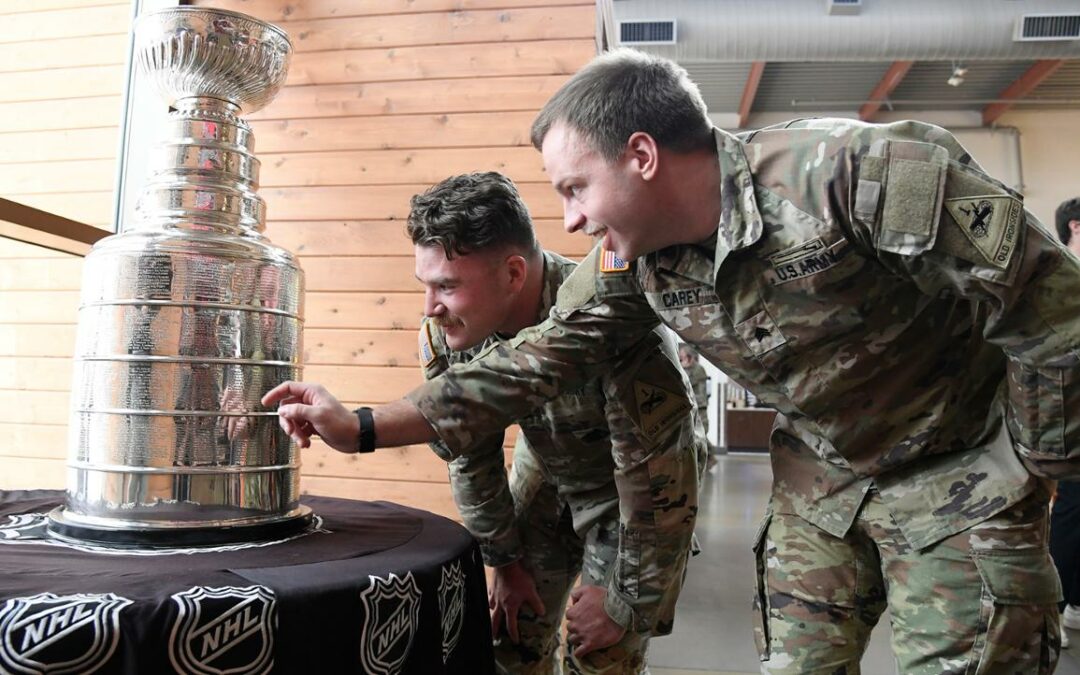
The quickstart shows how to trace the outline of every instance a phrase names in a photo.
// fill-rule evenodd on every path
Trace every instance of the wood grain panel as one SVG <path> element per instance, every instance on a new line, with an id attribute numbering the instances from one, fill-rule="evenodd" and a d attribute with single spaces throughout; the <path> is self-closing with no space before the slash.
<path id="1" fill-rule="evenodd" d="M 41 41 L 34 40 L 4 44 L 0 44 L 0 72 L 7 72 L 31 70 L 41 70 L 79 66 L 98 66 L 124 64 L 128 40 L 126 34 L 115 34 Z M 0 7 L 4 7 L 6 3 L 0 3 Z"/>
<path id="2" fill-rule="evenodd" d="M 0 73 L 0 102 L 54 100 L 81 97 L 120 95 L 123 90 L 125 78 L 123 65 L 105 65 L 43 70 Z"/>
<path id="3" fill-rule="evenodd" d="M 286 220 L 314 219 L 319 220 L 352 219 L 363 220 L 406 219 L 409 212 L 409 201 L 413 195 L 426 189 L 428 185 L 396 185 L 392 186 L 317 186 L 297 188 L 270 188 L 259 190 L 275 218 Z M 538 218 L 554 218 L 562 216 L 561 200 L 547 183 L 519 183 L 517 187 L 531 214 Z M 74 198 L 33 195 L 27 197 L 58 207 L 74 208 L 79 202 Z M 93 193 L 86 193 L 88 202 Z"/>
<path id="4" fill-rule="evenodd" d="M 413 255 L 413 247 L 405 232 L 405 222 L 400 220 L 365 221 L 334 220 L 330 221 L 270 221 L 265 233 L 275 244 L 300 255 L 312 258 L 311 264 L 318 264 L 314 256 L 354 255 L 369 256 L 392 255 Z M 566 234 L 562 219 L 534 219 L 535 232 L 542 246 L 579 260 L 591 249 L 594 242 L 583 234 Z"/>
<path id="5" fill-rule="evenodd" d="M 306 329 L 304 333 L 304 364 L 337 364 L 418 367 L 418 349 L 416 335 L 405 331 L 342 329 Z M 0 354 L 4 354 L 4 327 L 0 325 Z"/>
<path id="6" fill-rule="evenodd" d="M 316 438 L 310 448 L 302 450 L 302 471 L 304 475 L 314 476 L 400 480 L 412 480 L 436 483 L 448 483 L 447 463 L 442 460 L 425 444 L 400 448 L 387 448 L 365 455 L 339 453 Z"/>
<path id="7" fill-rule="evenodd" d="M 59 357 L 71 357 L 74 353 L 76 337 L 76 325 L 13 325 L 0 323 L 0 356 L 15 356 L 32 357 L 36 356 Z"/>
<path id="8" fill-rule="evenodd" d="M 299 259 L 306 274 L 306 286 L 309 291 L 380 291 L 387 292 L 404 291 L 423 292 L 423 287 L 416 279 L 414 273 L 415 265 L 413 256 L 386 256 L 359 258 L 355 257 L 324 257 L 313 260 Z"/>
<path id="9" fill-rule="evenodd" d="M 121 117 L 122 100 L 119 95 L 101 96 L 43 101 L 28 101 L 0 103 L 0 128 L 6 133 L 48 130 L 83 129 L 114 126 L 118 125 Z M 82 188 L 76 187 L 72 189 L 97 189 L 96 185 L 92 188 Z M 30 191 L 14 188 L 20 191 Z"/>
<path id="10" fill-rule="evenodd" d="M 529 129 L 535 115 L 529 111 L 504 113 L 467 113 L 448 115 L 416 115 L 257 121 L 252 123 L 260 153 L 387 149 L 516 146 L 529 145 Z M 11 150 L 2 149 L 0 159 Z"/>
<path id="11" fill-rule="evenodd" d="M 44 265 L 41 258 L 7 260 L 0 266 L 0 288 L 9 291 L 40 290 L 78 290 L 81 285 L 82 258 L 50 259 Z"/>
<path id="12" fill-rule="evenodd" d="M 571 38 L 593 38 L 595 33 L 594 8 L 588 5 L 572 5 L 561 7 L 533 7 L 516 9 L 472 10 L 427 13 L 422 15 L 410 14 L 384 15 L 376 17 L 339 17 L 280 22 L 280 26 L 289 33 L 297 53 L 320 51 L 397 48 L 409 46 L 566 39 Z"/>
<path id="13" fill-rule="evenodd" d="M 419 293 L 359 293 L 341 292 L 331 293 L 311 292 L 306 295 L 306 328 L 342 328 L 403 330 L 412 332 L 418 330 L 423 314 L 423 295 Z M 408 337 L 413 341 L 415 333 Z"/>
<path id="14" fill-rule="evenodd" d="M 64 460 L 51 458 L 7 458 L 0 454 L 0 489 L 4 490 L 25 489 L 65 489 L 66 474 Z"/>
<path id="15" fill-rule="evenodd" d="M 460 521 L 448 484 L 382 480 L 376 479 L 310 476 L 301 474 L 301 492 L 307 494 L 371 501 L 382 500 L 425 510 L 442 516 Z"/>
<path id="16" fill-rule="evenodd" d="M 45 424 L 66 426 L 68 422 L 70 394 L 65 392 L 22 390 L 0 390 L 0 422 L 26 424 Z"/>
<path id="17" fill-rule="evenodd" d="M 75 324 L 79 300 L 79 291 L 12 291 L 0 290 L 0 308 L 3 308 L 3 322 L 7 324 Z"/>
<path id="18" fill-rule="evenodd" d="M 67 449 L 67 427 L 62 425 L 52 425 L 9 423 L 0 423 L 0 436 L 6 440 L 0 452 L 0 464 L 4 463 L 4 457 L 32 457 L 48 459 L 65 459 Z"/>
<path id="19" fill-rule="evenodd" d="M 23 163 L 27 164 L 43 162 L 94 159 L 115 159 L 118 140 L 118 131 L 116 126 L 101 128 L 35 131 L 0 134 L 0 164 L 11 163 Z M 27 166 L 26 170 L 47 172 L 47 166 L 35 167 Z"/>
<path id="20" fill-rule="evenodd" d="M 73 369 L 72 358 L 18 356 L 14 357 L 0 357 L 0 389 L 9 390 L 26 390 L 64 392 L 70 391 Z"/>
<path id="21" fill-rule="evenodd" d="M 130 1 L 126 0 L 121 1 L 115 0 L 5 0 L 0 5 L 0 15 L 43 11 L 50 10 L 78 8 L 89 6 L 117 5 L 130 8 Z"/>
<path id="22" fill-rule="evenodd" d="M 539 6 L 574 5 L 586 4 L 579 0 L 352 0 L 344 4 L 339 0 L 265 0 L 213 0 L 212 3 L 197 2 L 196 4 L 211 4 L 216 7 L 246 13 L 268 21 L 279 22 L 334 17 L 421 13 Z M 49 0 L 53 2 L 62 2 L 65 0 Z M 14 0 L 20 2 L 27 2 L 31 0 Z"/>
<path id="23" fill-rule="evenodd" d="M 504 147 L 496 150 L 488 148 L 456 148 L 409 150 L 383 150 L 274 153 L 259 154 L 262 164 L 260 182 L 262 187 L 302 186 L 407 184 L 430 185 L 451 175 L 476 171 L 499 171 L 520 182 L 547 182 L 540 154 L 531 147 Z"/>
<path id="24" fill-rule="evenodd" d="M 0 236 L 0 259 L 15 258 L 70 258 L 72 254 L 69 254 L 47 248 L 2 236 Z"/>
<path id="25" fill-rule="evenodd" d="M 563 76 L 536 76 L 495 78 L 355 83 L 285 88 L 268 107 L 253 115 L 249 119 L 277 119 L 400 114 L 511 111 L 534 111 L 540 108 L 565 80 Z"/>
<path id="26" fill-rule="evenodd" d="M 596 53 L 593 39 L 577 39 L 510 43 L 479 44 L 303 53 L 294 55 L 286 84 L 290 86 L 300 85 L 455 78 L 477 78 L 533 75 L 572 74 Z"/>
<path id="27" fill-rule="evenodd" d="M 11 43 L 29 41 L 41 41 L 68 38 L 107 35 L 126 35 L 130 24 L 131 12 L 129 4 L 108 5 L 102 2 L 102 6 L 78 7 L 53 11 L 35 11 L 8 15 L 4 20 L 4 29 L 0 33 L 0 43 Z"/>

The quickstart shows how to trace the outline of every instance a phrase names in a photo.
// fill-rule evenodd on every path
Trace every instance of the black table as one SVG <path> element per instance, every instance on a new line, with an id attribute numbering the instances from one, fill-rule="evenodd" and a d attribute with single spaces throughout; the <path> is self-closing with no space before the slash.
<path id="1" fill-rule="evenodd" d="M 239 675 L 243 673 L 393 673 L 481 675 L 494 672 L 483 565 L 476 544 L 461 526 L 433 514 L 389 503 L 308 497 L 303 500 L 317 515 L 309 531 L 284 541 L 220 547 L 210 550 L 123 551 L 65 544 L 44 537 L 45 514 L 63 501 L 62 491 L 0 491 L 0 673 L 186 673 Z"/>

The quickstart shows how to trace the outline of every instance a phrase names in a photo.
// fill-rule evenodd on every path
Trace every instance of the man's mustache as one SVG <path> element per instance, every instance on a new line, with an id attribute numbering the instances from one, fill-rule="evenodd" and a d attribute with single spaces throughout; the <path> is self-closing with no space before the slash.
<path id="1" fill-rule="evenodd" d="M 454 317 L 443 317 L 432 317 L 431 320 L 437 327 L 444 328 L 451 328 L 464 325 L 460 320 Z"/>

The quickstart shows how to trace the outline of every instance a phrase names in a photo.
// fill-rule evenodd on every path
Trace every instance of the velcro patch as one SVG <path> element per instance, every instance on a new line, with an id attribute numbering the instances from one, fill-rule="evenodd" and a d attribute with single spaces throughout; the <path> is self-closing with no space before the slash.
<path id="1" fill-rule="evenodd" d="M 1007 267 L 1018 241 L 1022 211 L 1022 203 L 1009 195 L 998 195 L 970 196 L 945 200 L 945 208 L 971 243 L 990 264 L 1003 269 Z"/>
<path id="2" fill-rule="evenodd" d="M 690 405 L 685 396 L 680 396 L 660 387 L 641 381 L 637 379 L 634 383 L 634 391 L 639 417 L 640 426 L 644 434 L 653 438 L 678 421 L 690 410 Z"/>
<path id="3" fill-rule="evenodd" d="M 419 357 L 422 367 L 429 367 L 436 359 L 436 355 L 433 347 L 430 329 L 430 322 L 425 322 L 419 333 Z"/>
<path id="4" fill-rule="evenodd" d="M 773 285 L 779 285 L 826 271 L 841 261 L 839 250 L 844 240 L 839 241 L 828 247 L 820 238 L 816 238 L 770 255 L 766 257 L 773 269 L 769 279 Z"/>
<path id="5" fill-rule="evenodd" d="M 628 272 L 630 269 L 630 263 L 620 258 L 612 251 L 601 248 L 600 271 L 604 273 L 611 273 Z"/>
<path id="6" fill-rule="evenodd" d="M 698 287 L 666 291 L 658 294 L 660 303 L 664 309 L 678 309 L 709 304 L 716 304 L 720 301 L 713 288 L 709 286 L 700 286 Z"/>

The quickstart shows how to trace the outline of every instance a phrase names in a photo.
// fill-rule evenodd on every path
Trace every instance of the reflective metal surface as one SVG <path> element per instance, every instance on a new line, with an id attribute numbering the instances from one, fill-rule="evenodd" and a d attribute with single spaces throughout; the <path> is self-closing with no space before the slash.
<path id="1" fill-rule="evenodd" d="M 264 107 L 284 82 L 291 46 L 281 29 L 233 12 L 183 7 L 144 15 L 136 24 L 137 63 L 176 111 L 169 115 L 163 143 L 151 152 L 151 171 L 129 230 L 96 243 L 86 258 L 80 308 L 69 444 L 67 506 L 51 518 L 63 536 L 131 534 L 126 542 L 161 541 L 161 534 L 174 531 L 219 542 L 221 532 L 262 531 L 268 524 L 295 521 L 309 515 L 299 504 L 299 460 L 297 447 L 278 425 L 276 413 L 259 405 L 260 396 L 281 381 L 301 378 L 303 273 L 294 257 L 262 236 L 266 206 L 257 193 L 259 164 L 250 127 L 235 115 Z"/>

